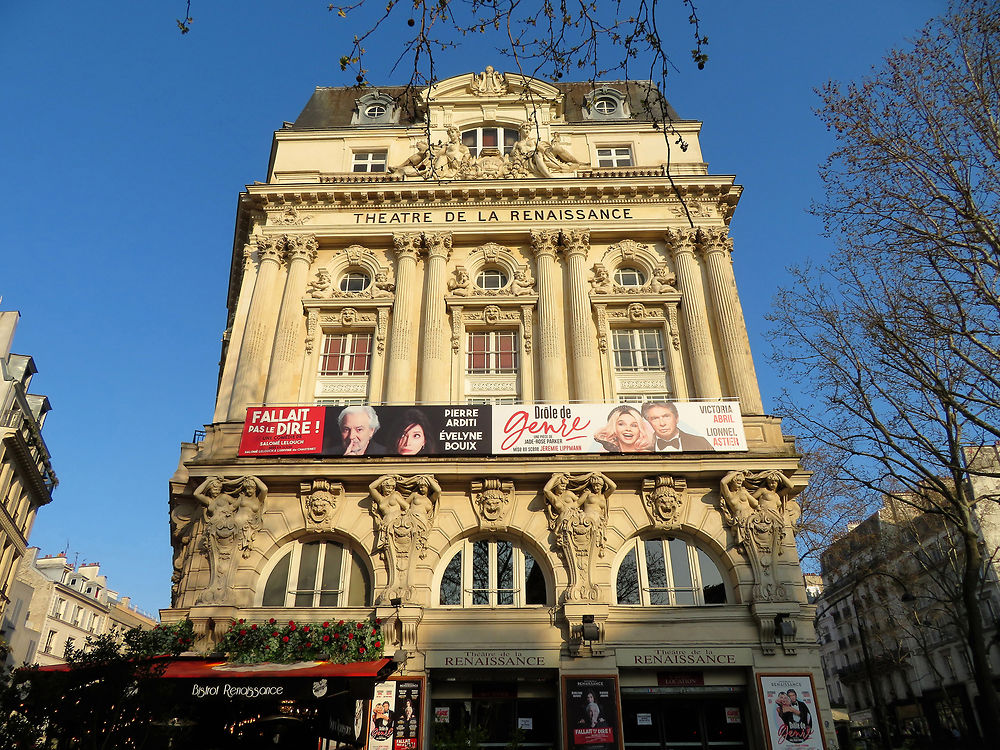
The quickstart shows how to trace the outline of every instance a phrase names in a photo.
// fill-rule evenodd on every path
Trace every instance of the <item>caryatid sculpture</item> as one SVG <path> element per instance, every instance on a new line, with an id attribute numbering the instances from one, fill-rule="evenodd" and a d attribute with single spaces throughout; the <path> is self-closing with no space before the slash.
<path id="1" fill-rule="evenodd" d="M 208 477 L 192 494 L 204 507 L 204 522 L 201 549 L 208 557 L 210 576 L 209 584 L 200 595 L 198 604 L 223 603 L 229 594 L 232 576 L 237 563 L 237 552 L 244 558 L 250 557 L 255 536 L 262 524 L 262 512 L 268 489 L 259 478 L 252 476 L 243 476 L 238 478 Z"/>
<path id="2" fill-rule="evenodd" d="M 554 473 L 543 489 L 549 526 L 569 572 L 569 586 L 565 595 L 566 601 L 599 599 L 599 589 L 593 582 L 593 567 L 595 558 L 604 556 L 610 496 L 616 488 L 614 482 L 600 472 L 572 475 L 562 473 Z"/>
<path id="3" fill-rule="evenodd" d="M 754 573 L 753 601 L 782 601 L 786 596 L 784 586 L 776 580 L 774 573 L 775 558 L 781 555 L 786 535 L 800 515 L 800 507 L 791 497 L 792 486 L 787 477 L 779 471 L 763 471 L 756 474 L 748 474 L 742 471 L 730 471 L 722 480 L 720 486 L 720 509 L 725 525 L 732 530 L 736 547 L 748 558 Z"/>
<path id="4" fill-rule="evenodd" d="M 382 553 L 387 565 L 388 583 L 380 597 L 383 602 L 396 598 L 407 602 L 412 600 L 413 592 L 409 580 L 415 554 L 421 558 L 425 558 L 428 534 L 433 524 L 441 489 L 432 475 L 419 475 L 408 477 L 397 475 L 382 475 L 369 485 L 372 500 L 371 511 L 374 521 L 376 541 L 374 546 Z"/>

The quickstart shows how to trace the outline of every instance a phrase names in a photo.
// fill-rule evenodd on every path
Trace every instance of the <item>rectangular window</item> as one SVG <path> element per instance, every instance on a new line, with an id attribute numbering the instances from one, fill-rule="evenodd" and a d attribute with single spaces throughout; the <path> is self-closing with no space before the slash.
<path id="1" fill-rule="evenodd" d="M 467 374 L 513 374 L 517 372 L 518 362 L 518 336 L 516 331 L 493 331 L 489 332 L 469 332 L 467 343 Z"/>
<path id="2" fill-rule="evenodd" d="M 47 634 L 43 650 L 46 654 L 47 653 L 51 652 L 54 642 L 56 635 L 56 631 L 50 630 Z"/>
<path id="3" fill-rule="evenodd" d="M 385 172 L 387 163 L 387 152 L 382 151 L 376 152 L 355 152 L 353 156 L 353 172 L 358 173 L 373 172 Z"/>
<path id="4" fill-rule="evenodd" d="M 633 162 L 631 150 L 630 146 L 623 146 L 619 147 L 606 147 L 597 149 L 598 167 L 626 167 L 633 166 Z"/>
<path id="5" fill-rule="evenodd" d="M 658 329 L 617 329 L 612 331 L 615 371 L 620 372 L 638 372 L 661 371 L 665 369 L 665 360 L 662 331 Z"/>
<path id="6" fill-rule="evenodd" d="M 372 333 L 349 333 L 347 334 L 329 334 L 324 336 L 319 372 L 320 376 L 368 375 L 370 370 L 372 345 Z"/>

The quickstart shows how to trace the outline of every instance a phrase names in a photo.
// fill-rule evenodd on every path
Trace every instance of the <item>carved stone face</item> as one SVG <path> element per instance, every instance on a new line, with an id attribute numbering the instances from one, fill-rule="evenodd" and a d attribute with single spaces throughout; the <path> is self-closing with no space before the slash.
<path id="1" fill-rule="evenodd" d="M 736 488 L 741 488 L 744 484 L 745 480 L 745 476 L 742 472 L 738 472 L 734 477 L 732 481 Z"/>
<path id="2" fill-rule="evenodd" d="M 483 516 L 489 520 L 497 520 L 503 507 L 505 497 L 502 491 L 494 489 L 490 489 L 483 492 L 480 499 Z"/>
<path id="3" fill-rule="evenodd" d="M 675 492 L 669 488 L 665 487 L 661 487 L 656 490 L 654 497 L 654 506 L 658 515 L 665 519 L 671 518 L 675 512 L 679 504 L 678 499 Z"/>
<path id="4" fill-rule="evenodd" d="M 426 479 L 421 477 L 417 481 L 416 487 L 419 494 L 423 495 L 427 495 L 429 490 L 429 484 Z"/>
<path id="5" fill-rule="evenodd" d="M 561 494 L 567 489 L 568 485 L 568 478 L 563 475 L 558 478 L 554 487 L 556 494 Z"/>
<path id="6" fill-rule="evenodd" d="M 333 497 L 326 491 L 321 490 L 314 493 L 310 498 L 307 505 L 310 520 L 316 523 L 321 523 L 327 519 L 335 506 Z"/>
<path id="7" fill-rule="evenodd" d="M 598 493 L 602 492 L 604 488 L 604 481 L 601 477 L 597 476 L 592 476 L 589 481 L 589 485 L 592 491 Z"/>
<path id="8" fill-rule="evenodd" d="M 386 478 L 381 485 L 381 490 L 383 495 L 387 495 L 395 492 L 396 488 L 396 481 L 391 478 Z"/>
<path id="9" fill-rule="evenodd" d="M 765 485 L 769 490 L 774 491 L 777 489 L 779 483 L 777 478 L 773 475 L 768 475 L 765 481 Z"/>

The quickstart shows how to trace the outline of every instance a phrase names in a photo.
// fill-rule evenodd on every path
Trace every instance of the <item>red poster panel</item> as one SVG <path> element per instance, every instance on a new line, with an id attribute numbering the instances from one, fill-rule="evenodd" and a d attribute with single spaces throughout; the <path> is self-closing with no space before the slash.
<path id="1" fill-rule="evenodd" d="M 297 455 L 322 454 L 326 407 L 322 406 L 306 407 L 249 407 L 239 449 L 238 456 Z"/>
<path id="2" fill-rule="evenodd" d="M 618 750 L 622 747 L 620 731 L 620 715 L 617 678 L 613 676 L 580 676 L 568 677 L 563 675 L 563 695 L 565 726 L 567 733 L 567 747 L 571 750 Z"/>

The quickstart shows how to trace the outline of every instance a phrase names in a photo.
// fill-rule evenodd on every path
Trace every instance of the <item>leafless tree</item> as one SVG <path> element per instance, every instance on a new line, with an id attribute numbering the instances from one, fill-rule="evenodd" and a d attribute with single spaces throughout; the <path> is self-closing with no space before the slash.
<path id="1" fill-rule="evenodd" d="M 894 51 L 862 82 L 845 86 L 833 82 L 822 89 L 819 115 L 836 138 L 836 148 L 821 171 L 827 195 L 815 210 L 838 245 L 837 255 L 825 263 L 792 268 L 794 283 L 778 293 L 773 314 L 776 351 L 791 380 L 802 386 L 794 401 L 786 396 L 780 406 L 798 433 L 844 462 L 844 476 L 858 488 L 879 491 L 938 515 L 953 529 L 961 554 L 960 601 L 986 736 L 1000 736 L 1000 701 L 991 677 L 979 600 L 984 562 L 974 518 L 970 476 L 962 445 L 982 445 L 1000 438 L 1000 116 L 1000 17 L 994 1 L 964 0 L 953 3 L 944 17 L 931 21 L 908 48 Z"/>

